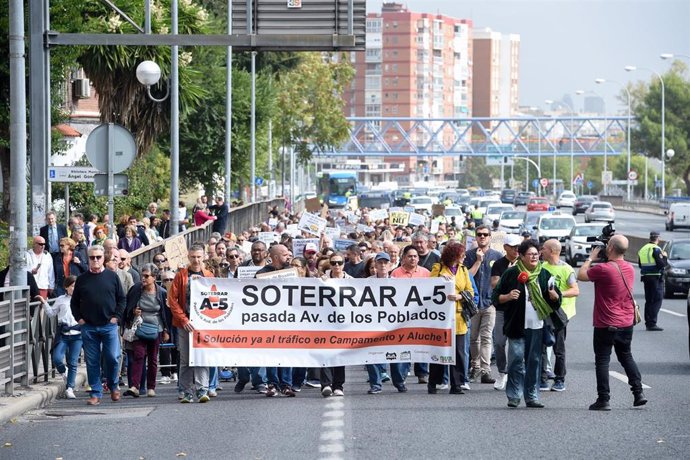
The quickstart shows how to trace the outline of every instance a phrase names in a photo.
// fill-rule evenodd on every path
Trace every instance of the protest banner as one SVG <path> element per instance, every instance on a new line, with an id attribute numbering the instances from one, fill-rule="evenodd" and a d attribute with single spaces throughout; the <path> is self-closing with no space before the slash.
<path id="1" fill-rule="evenodd" d="M 388 216 L 388 210 L 384 209 L 373 209 L 368 212 L 368 215 L 371 221 L 373 222 L 381 220 L 385 220 Z"/>
<path id="2" fill-rule="evenodd" d="M 320 240 L 317 238 L 311 238 L 307 239 L 303 238 L 296 238 L 298 239 L 293 239 L 292 244 L 293 257 L 304 257 L 304 249 L 307 244 L 311 243 L 315 244 L 318 249 L 320 246 Z"/>
<path id="3" fill-rule="evenodd" d="M 262 268 L 264 268 L 260 266 L 241 266 L 237 268 L 237 279 L 243 279 L 254 278 L 256 272 Z"/>
<path id="4" fill-rule="evenodd" d="M 391 212 L 389 221 L 391 226 L 406 226 L 408 223 L 410 214 L 407 212 L 401 212 L 397 211 L 395 212 Z"/>
<path id="5" fill-rule="evenodd" d="M 408 279 L 339 279 L 299 278 L 294 280 L 258 279 L 241 280 L 201 277 L 191 282 L 190 319 L 194 329 L 190 347 L 190 366 L 260 366 L 313 367 L 367 364 L 393 362 L 429 362 L 454 365 L 455 351 L 455 304 L 447 298 L 454 290 L 453 284 L 441 277 L 417 279 L 411 284 Z"/>
<path id="6" fill-rule="evenodd" d="M 278 235 L 274 232 L 259 232 L 258 235 L 258 239 L 266 244 L 267 247 L 271 245 L 271 243 L 278 242 Z"/>
<path id="7" fill-rule="evenodd" d="M 289 279 L 298 278 L 299 274 L 296 268 L 292 267 L 294 268 L 289 268 L 281 270 L 277 270 L 263 273 L 255 275 L 256 279 Z"/>
<path id="8" fill-rule="evenodd" d="M 333 240 L 333 247 L 336 251 L 340 252 L 344 251 L 350 246 L 354 244 L 357 244 L 357 241 L 348 239 L 338 239 L 340 238 Z"/>
<path id="9" fill-rule="evenodd" d="M 320 236 L 322 231 L 324 230 L 327 224 L 327 220 L 320 217 L 316 215 L 305 212 L 300 219 L 298 226 L 299 230 L 305 231 L 314 235 Z"/>

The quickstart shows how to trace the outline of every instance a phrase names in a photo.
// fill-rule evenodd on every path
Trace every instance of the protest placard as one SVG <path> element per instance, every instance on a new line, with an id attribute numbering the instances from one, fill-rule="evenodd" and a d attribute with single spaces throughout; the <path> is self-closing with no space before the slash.
<path id="1" fill-rule="evenodd" d="M 266 244 L 267 247 L 271 245 L 271 243 L 278 242 L 278 235 L 274 232 L 259 232 L 258 235 L 258 239 Z"/>
<path id="2" fill-rule="evenodd" d="M 406 226 L 408 223 L 410 214 L 407 212 L 403 212 L 397 211 L 395 212 L 391 212 L 389 221 L 391 226 Z"/>
<path id="3" fill-rule="evenodd" d="M 327 224 L 327 220 L 320 217 L 316 215 L 307 213 L 303 213 L 298 225 L 299 230 L 305 231 L 316 236 L 320 236 Z"/>
<path id="4" fill-rule="evenodd" d="M 388 218 L 388 210 L 384 209 L 373 209 L 368 212 L 369 217 L 372 222 L 379 221 L 381 221 L 387 218 Z"/>
<path id="5" fill-rule="evenodd" d="M 298 278 L 299 274 L 296 268 L 292 267 L 286 269 L 273 271 L 259 274 L 255 274 L 256 279 L 287 279 Z"/>
<path id="6" fill-rule="evenodd" d="M 423 225 L 427 224 L 426 223 L 426 217 L 420 214 L 416 213 L 410 213 L 409 215 L 408 224 L 416 226 Z"/>
<path id="7" fill-rule="evenodd" d="M 240 266 L 237 270 L 237 278 L 240 279 L 254 278 L 256 272 L 262 268 L 264 268 L 260 266 Z"/>
<path id="8" fill-rule="evenodd" d="M 314 367 L 355 365 L 394 362 L 429 362 L 454 365 L 455 351 L 455 304 L 447 298 L 454 290 L 453 284 L 441 277 L 417 279 L 412 283 L 405 279 L 330 279 L 325 281 L 318 278 L 239 280 L 201 277 L 191 282 L 190 319 L 194 329 L 190 347 L 190 366 L 259 366 Z"/>
<path id="9" fill-rule="evenodd" d="M 165 254 L 168 260 L 168 263 L 171 270 L 176 270 L 180 267 L 188 264 L 188 257 L 186 241 L 183 235 L 178 235 L 165 241 Z"/>
<path id="10" fill-rule="evenodd" d="M 346 239 L 342 239 L 338 238 L 333 240 L 333 246 L 335 250 L 340 252 L 345 251 L 350 245 L 358 243 L 354 240 Z"/>
<path id="11" fill-rule="evenodd" d="M 304 247 L 309 243 L 314 243 L 318 249 L 320 242 L 318 238 L 311 238 L 307 239 L 301 238 L 293 239 L 292 244 L 293 257 L 304 257 Z"/>

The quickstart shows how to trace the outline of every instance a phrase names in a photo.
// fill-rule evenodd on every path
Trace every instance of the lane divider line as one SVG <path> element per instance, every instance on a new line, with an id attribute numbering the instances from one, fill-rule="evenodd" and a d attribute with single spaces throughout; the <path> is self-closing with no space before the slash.
<path id="1" fill-rule="evenodd" d="M 673 312 L 675 311 L 668 310 L 664 308 L 661 308 L 660 311 L 661 311 L 668 314 L 679 317 L 685 317 L 686 315 L 681 313 Z"/>
<path id="2" fill-rule="evenodd" d="M 628 380 L 627 376 L 618 372 L 614 371 L 609 371 L 610 376 L 614 377 L 618 380 L 628 384 Z M 651 387 L 643 383 L 642 384 L 642 388 L 645 389 L 651 389 Z"/>
<path id="3" fill-rule="evenodd" d="M 344 438 L 345 414 L 344 408 L 346 403 L 341 399 L 329 399 L 328 403 L 324 405 L 324 411 L 322 415 L 323 421 L 321 425 L 320 443 L 318 449 L 321 459 L 325 459 L 342 460 L 341 454 L 345 452 Z"/>

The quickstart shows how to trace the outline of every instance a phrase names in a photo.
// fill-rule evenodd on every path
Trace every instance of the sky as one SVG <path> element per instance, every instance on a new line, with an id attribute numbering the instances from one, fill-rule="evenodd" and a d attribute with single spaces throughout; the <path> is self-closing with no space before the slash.
<path id="1" fill-rule="evenodd" d="M 575 90 L 595 91 L 605 99 L 608 112 L 622 108 L 616 97 L 621 90 L 621 85 L 611 82 L 597 84 L 593 81 L 599 77 L 625 85 L 630 81 L 651 81 L 653 74 L 642 67 L 664 74 L 670 67 L 670 61 L 660 59 L 659 55 L 663 53 L 690 55 L 690 0 L 544 0 L 540 1 L 520 0 L 396 0 L 412 11 L 438 13 L 459 18 L 472 19 L 474 28 L 488 28 L 506 34 L 515 33 L 521 36 L 520 91 L 520 105 L 546 108 L 545 99 L 560 100 L 565 94 L 570 94 L 577 112 L 582 108 L 582 98 L 575 95 Z M 367 12 L 380 12 L 382 0 L 367 0 Z M 627 72 L 623 69 L 628 65 L 638 66 L 638 71 Z M 684 62 L 690 66 L 690 60 L 685 57 Z"/>

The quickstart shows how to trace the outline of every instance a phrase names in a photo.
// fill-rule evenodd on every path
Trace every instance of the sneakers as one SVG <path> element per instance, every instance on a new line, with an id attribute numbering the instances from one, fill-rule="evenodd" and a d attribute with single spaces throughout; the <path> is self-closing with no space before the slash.
<path id="1" fill-rule="evenodd" d="M 333 396 L 340 396 L 340 397 L 344 396 L 344 391 L 341 389 L 337 389 L 333 390 Z"/>
<path id="2" fill-rule="evenodd" d="M 208 392 L 205 390 L 201 390 L 197 392 L 197 398 L 199 403 L 205 403 L 211 400 L 210 399 Z"/>
<path id="3" fill-rule="evenodd" d="M 645 396 L 643 392 L 641 392 L 634 395 L 634 401 L 633 406 L 637 407 L 645 405 L 648 401 Z"/>
<path id="4" fill-rule="evenodd" d="M 492 377 L 490 372 L 483 372 L 481 376 L 481 383 L 484 384 L 493 384 L 497 381 Z"/>
<path id="5" fill-rule="evenodd" d="M 217 397 L 217 391 L 213 389 L 209 389 L 208 392 L 208 396 L 212 398 Z"/>
<path id="6" fill-rule="evenodd" d="M 381 381 L 384 383 L 389 382 L 391 379 L 389 375 L 385 372 L 383 372 L 381 376 Z"/>
<path id="7" fill-rule="evenodd" d="M 449 388 L 449 384 L 440 384 L 442 385 L 438 385 L 437 388 L 439 390 L 448 390 Z"/>
<path id="8" fill-rule="evenodd" d="M 268 389 L 267 385 L 263 384 L 260 384 L 256 389 L 257 392 L 261 394 L 267 394 L 268 390 Z"/>
<path id="9" fill-rule="evenodd" d="M 428 384 L 428 376 L 426 375 L 421 375 L 419 376 L 418 377 L 418 383 L 421 384 Z"/>
<path id="10" fill-rule="evenodd" d="M 178 380 L 178 374 L 176 373 L 172 373 L 171 378 L 171 380 L 177 382 Z"/>
<path id="11" fill-rule="evenodd" d="M 470 369 L 469 379 L 470 383 L 474 383 L 478 380 L 477 379 L 481 374 L 481 370 L 478 368 L 474 368 Z"/>
<path id="12" fill-rule="evenodd" d="M 610 403 L 607 401 L 603 401 L 599 399 L 597 399 L 594 403 L 589 406 L 589 410 L 596 411 L 610 411 L 611 409 Z"/>
<path id="13" fill-rule="evenodd" d="M 330 386 L 326 386 L 322 388 L 321 393 L 323 397 L 328 397 L 332 395 L 333 393 L 333 391 L 331 387 Z"/>
<path id="14" fill-rule="evenodd" d="M 234 392 L 237 393 L 241 393 L 247 384 L 249 382 L 246 382 L 238 381 L 234 387 Z"/>
<path id="15" fill-rule="evenodd" d="M 433 384 L 428 384 L 427 389 L 428 394 L 437 394 L 438 392 L 437 386 Z"/>
<path id="16" fill-rule="evenodd" d="M 408 390 L 405 384 L 402 384 L 398 386 L 397 387 L 398 392 L 403 393 L 407 392 Z"/>
<path id="17" fill-rule="evenodd" d="M 469 383 L 464 383 L 459 387 L 462 389 L 466 391 L 469 390 L 471 390 Z"/>
<path id="18" fill-rule="evenodd" d="M 541 382 L 539 386 L 539 390 L 542 391 L 548 391 L 550 388 L 548 382 Z"/>
<path id="19" fill-rule="evenodd" d="M 508 400 L 508 404 L 507 402 L 508 407 L 512 408 L 516 408 L 518 407 L 520 403 L 520 399 L 517 399 L 511 398 L 509 399 Z"/>
<path id="20" fill-rule="evenodd" d="M 560 381 L 557 381 L 552 385 L 551 390 L 552 391 L 560 392 L 565 391 L 566 387 L 564 382 Z"/>
<path id="21" fill-rule="evenodd" d="M 316 380 L 308 380 L 305 382 L 305 386 L 312 388 L 320 388 L 320 382 Z"/>
<path id="22" fill-rule="evenodd" d="M 295 391 L 291 388 L 290 387 L 286 387 L 281 390 L 281 394 L 284 396 L 289 397 L 295 397 L 296 395 Z"/>
<path id="23" fill-rule="evenodd" d="M 193 395 L 189 393 L 184 393 L 182 398 L 180 400 L 181 403 L 192 403 L 193 401 Z"/>
<path id="24" fill-rule="evenodd" d="M 274 385 L 270 384 L 269 384 L 265 393 L 266 396 L 269 397 L 273 397 L 277 395 L 278 394 L 278 390 L 277 389 Z"/>
<path id="25" fill-rule="evenodd" d="M 371 388 L 366 392 L 369 394 L 378 394 L 382 393 L 382 389 L 380 388 L 374 387 L 376 388 Z"/>
<path id="26" fill-rule="evenodd" d="M 153 389 L 148 389 L 147 392 L 147 397 L 155 397 L 156 395 L 155 390 Z"/>
<path id="27" fill-rule="evenodd" d="M 653 326 L 646 327 L 646 330 L 649 331 L 663 331 L 664 329 L 658 326 L 655 325 Z"/>
<path id="28" fill-rule="evenodd" d="M 464 390 L 462 388 L 459 387 L 450 389 L 449 395 L 450 394 L 457 395 L 461 394 L 465 394 Z"/>
<path id="29" fill-rule="evenodd" d="M 526 406 L 529 408 L 543 408 L 545 407 L 544 404 L 537 400 L 530 400 L 526 401 Z"/>
<path id="30" fill-rule="evenodd" d="M 508 378 L 507 374 L 501 373 L 499 373 L 499 375 L 494 384 L 494 389 L 500 391 L 504 391 L 507 384 L 507 380 Z"/>
<path id="31" fill-rule="evenodd" d="M 124 393 L 125 396 L 131 396 L 137 398 L 140 396 L 140 393 L 138 388 L 134 387 L 129 387 Z"/>
<path id="32" fill-rule="evenodd" d="M 65 395 L 66 399 L 76 399 L 76 397 L 73 389 L 68 387 L 65 391 Z"/>
<path id="33" fill-rule="evenodd" d="M 160 380 L 159 383 L 164 385 L 172 383 L 171 382 L 171 378 L 167 376 L 163 376 Z"/>
<path id="34" fill-rule="evenodd" d="M 178 400 L 182 400 L 185 396 L 185 392 L 180 390 L 179 392 L 178 390 Z"/>

